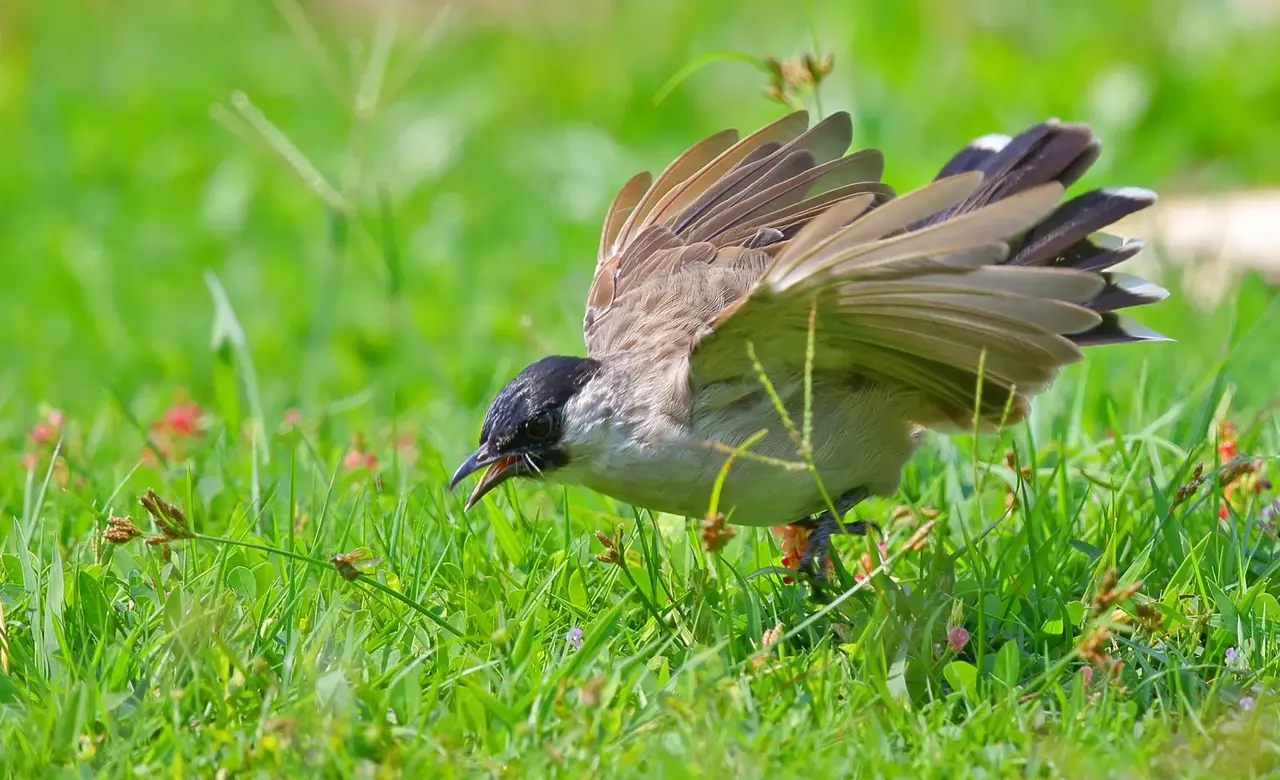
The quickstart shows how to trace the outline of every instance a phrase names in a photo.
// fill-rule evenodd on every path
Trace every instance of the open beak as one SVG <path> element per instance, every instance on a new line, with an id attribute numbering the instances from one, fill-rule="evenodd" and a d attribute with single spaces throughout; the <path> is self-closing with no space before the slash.
<path id="1" fill-rule="evenodd" d="M 450 480 L 449 489 L 454 489 L 464 478 L 486 466 L 487 468 L 464 504 L 464 511 L 468 511 L 484 496 L 512 477 L 520 473 L 522 460 L 521 456 L 492 456 L 483 445 L 469 456 L 459 467 Z"/>

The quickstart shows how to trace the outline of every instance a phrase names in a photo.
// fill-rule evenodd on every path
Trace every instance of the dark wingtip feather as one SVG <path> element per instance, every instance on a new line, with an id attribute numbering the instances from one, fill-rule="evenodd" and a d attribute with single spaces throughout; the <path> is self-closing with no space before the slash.
<path id="1" fill-rule="evenodd" d="M 1141 203 L 1143 208 L 1154 204 L 1158 199 L 1158 194 L 1152 189 L 1134 186 L 1102 188 L 1100 191 L 1111 197 L 1124 198 L 1136 203 Z"/>
<path id="2" fill-rule="evenodd" d="M 974 193 L 960 203 L 918 223 L 913 229 L 938 223 L 1051 181 L 1057 181 L 1067 186 L 1079 179 L 1098 157 L 1100 146 L 1096 137 L 1087 125 L 1079 123 L 1063 123 L 1055 117 L 1028 128 L 1013 138 L 998 135 L 988 136 L 973 141 L 948 162 L 939 173 L 940 178 L 972 170 L 984 174 L 983 183 Z"/>
<path id="3" fill-rule="evenodd" d="M 1078 346 L 1169 340 L 1163 335 L 1114 311 L 1156 302 L 1168 298 L 1168 291 L 1158 285 L 1127 274 L 1101 272 L 1135 255 L 1144 245 L 1139 239 L 1121 239 L 1098 231 L 1155 203 L 1157 196 L 1152 190 L 1136 187 L 1096 189 L 1066 201 L 1025 235 L 1005 262 L 1012 265 L 1051 266 L 1100 273 L 1106 284 L 1097 296 L 1082 304 L 1101 314 L 1101 322 L 1090 330 L 1069 337 Z M 1014 136 L 992 135 L 973 140 L 940 170 L 939 179 L 975 170 L 985 175 L 981 186 L 961 203 L 910 226 L 915 229 L 938 223 L 1053 180 L 1068 188 L 1081 178 L 1099 157 L 1102 146 L 1090 127 L 1083 123 L 1064 123 L 1053 117 Z"/>
<path id="4" fill-rule="evenodd" d="M 1148 207 L 1156 201 L 1156 194 L 1148 189 L 1137 187 L 1122 187 L 1092 190 L 1067 201 L 1027 233 L 1017 251 L 1012 256 L 1009 265 L 1070 265 L 1059 260 L 1066 255 L 1080 242 L 1085 241 L 1093 234 L 1129 215 Z"/>
<path id="5" fill-rule="evenodd" d="M 1055 265 L 1073 268 L 1084 271 L 1103 271 L 1134 256 L 1144 248 L 1145 244 L 1144 240 L 1133 238 L 1123 238 L 1104 233 L 1096 233 L 1073 245 L 1055 261 Z"/>
<path id="6" fill-rule="evenodd" d="M 1012 137 L 1004 134 L 989 134 L 973 140 L 951 159 L 941 170 L 934 180 L 938 180 L 970 171 L 977 170 L 992 157 L 1001 151 L 1012 141 Z"/>
<path id="7" fill-rule="evenodd" d="M 1085 305 L 1099 312 L 1109 312 L 1162 301 L 1169 296 L 1168 290 L 1145 279 L 1129 274 L 1109 272 L 1101 274 L 1108 284 L 1103 291 Z"/>
<path id="8" fill-rule="evenodd" d="M 1084 133 L 1086 133 L 1089 139 L 1071 162 L 1066 165 L 1056 178 L 1064 187 L 1069 187 L 1080 179 L 1101 155 L 1101 142 L 1087 125 L 1080 125 Z"/>
<path id="9" fill-rule="evenodd" d="M 1136 342 L 1169 342 L 1174 340 L 1126 316 L 1108 312 L 1103 314 L 1101 323 L 1087 331 L 1069 336 L 1070 340 L 1077 345 L 1083 347 Z"/>
<path id="10" fill-rule="evenodd" d="M 1070 175 L 1073 182 L 1097 158 L 1098 140 L 1089 127 L 1081 123 L 1064 123 L 1054 118 L 1031 127 L 1017 136 L 984 163 L 981 169 L 987 176 L 984 202 L 1011 195 L 1019 191 Z"/>

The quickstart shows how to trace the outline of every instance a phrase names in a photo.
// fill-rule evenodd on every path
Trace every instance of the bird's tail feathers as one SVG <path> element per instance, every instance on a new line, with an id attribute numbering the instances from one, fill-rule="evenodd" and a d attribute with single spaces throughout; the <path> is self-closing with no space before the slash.
<path id="1" fill-rule="evenodd" d="M 1012 138 L 980 138 L 952 159 L 932 183 L 881 204 L 855 198 L 830 206 L 785 243 L 760 282 L 760 296 L 767 301 L 794 301 L 808 308 L 816 297 L 832 295 L 821 318 L 824 344 L 847 357 L 858 373 L 873 375 L 920 395 L 911 419 L 931 427 L 966 426 L 976 418 L 984 427 L 1019 421 L 1029 410 L 1027 399 L 1047 388 L 1062 367 L 1083 357 L 1079 348 L 1095 344 L 1157 340 L 1163 337 L 1117 312 L 1163 299 L 1168 293 L 1150 282 L 1108 269 L 1137 252 L 1141 243 L 1115 238 L 1099 231 L 1155 200 L 1151 192 L 1135 188 L 1091 191 L 1063 203 L 1063 190 L 1079 179 L 1098 156 L 1098 142 L 1086 126 L 1049 121 Z"/>
<path id="2" fill-rule="evenodd" d="M 1071 340 L 1082 346 L 1166 339 L 1162 335 L 1116 312 L 1165 299 L 1169 293 L 1154 283 L 1109 269 L 1141 251 L 1142 240 L 1119 238 L 1102 231 L 1120 220 L 1155 203 L 1156 193 L 1142 187 L 1093 189 L 1064 202 L 1011 245 L 1006 265 L 1070 268 L 1099 274 L 1106 284 L 1095 297 L 1082 303 L 1102 316 L 1098 325 L 1083 333 L 1070 335 Z M 982 184 L 964 200 L 913 225 L 917 229 L 944 222 L 1053 180 L 1066 187 L 1079 180 L 1099 156 L 1100 143 L 1087 125 L 1052 120 L 1038 124 L 1013 138 L 999 135 L 984 136 L 970 143 L 943 167 L 937 178 L 941 179 L 972 171 L 983 174 Z"/>

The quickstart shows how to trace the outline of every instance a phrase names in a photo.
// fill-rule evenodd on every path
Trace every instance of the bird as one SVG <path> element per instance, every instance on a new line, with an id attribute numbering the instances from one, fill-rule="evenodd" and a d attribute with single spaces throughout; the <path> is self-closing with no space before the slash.
<path id="1" fill-rule="evenodd" d="M 843 520 L 853 507 L 871 496 L 892 496 L 926 433 L 994 432 L 1023 421 L 1036 397 L 1090 346 L 1170 340 L 1120 311 L 1164 300 L 1169 292 L 1137 276 L 1110 270 L 1142 249 L 1142 240 L 1105 233 L 1115 222 L 1154 203 L 1156 193 L 1141 187 L 1100 188 L 1064 197 L 1098 158 L 1102 146 L 1088 124 L 1049 118 L 1014 136 L 991 134 L 972 140 L 943 165 L 933 180 L 902 195 L 883 182 L 884 155 L 874 148 L 852 150 L 853 120 L 843 111 L 814 122 L 799 109 L 743 137 L 730 129 L 697 142 L 653 178 L 647 171 L 626 181 L 605 214 L 583 322 L 586 356 L 546 356 L 523 369 L 495 395 L 483 419 L 477 447 L 454 472 L 448 489 L 484 468 L 463 511 L 513 477 L 584 487 L 636 507 L 693 518 L 706 517 L 718 488 L 718 512 L 739 526 L 802 526 L 809 534 L 798 569 L 821 582 L 834 533 L 865 534 L 874 523 Z"/>

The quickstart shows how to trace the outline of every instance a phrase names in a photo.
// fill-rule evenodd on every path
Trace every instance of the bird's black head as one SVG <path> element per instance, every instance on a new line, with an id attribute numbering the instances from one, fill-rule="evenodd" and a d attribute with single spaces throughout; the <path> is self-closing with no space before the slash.
<path id="1" fill-rule="evenodd" d="M 599 370 L 599 362 L 589 358 L 553 356 L 538 361 L 524 369 L 501 390 L 490 404 L 480 435 L 479 446 L 457 469 L 450 483 L 451 489 L 467 476 L 483 467 L 488 468 L 467 500 L 466 509 L 506 480 L 516 476 L 535 476 L 567 464 L 567 456 L 559 445 L 563 428 L 565 406 Z"/>

